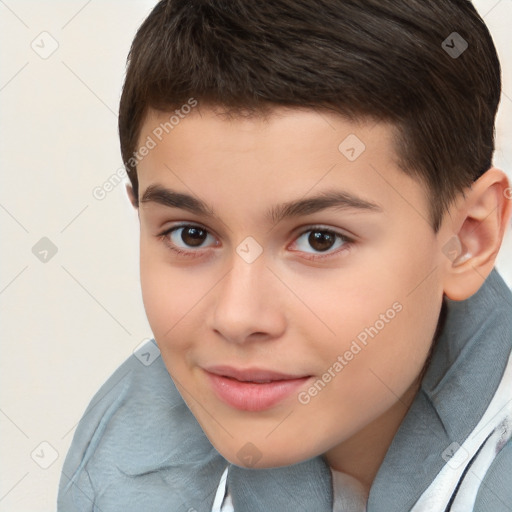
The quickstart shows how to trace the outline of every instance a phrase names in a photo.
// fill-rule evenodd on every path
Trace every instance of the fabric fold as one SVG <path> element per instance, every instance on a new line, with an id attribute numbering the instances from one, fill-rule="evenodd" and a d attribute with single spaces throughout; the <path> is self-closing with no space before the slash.
<path id="1" fill-rule="evenodd" d="M 266 469 L 247 469 L 231 464 L 228 469 L 227 488 L 231 494 L 235 512 L 301 511 L 332 512 L 333 508 L 333 497 L 331 475 L 330 469 L 322 457 L 317 457 L 295 465 L 283 467 Z"/>

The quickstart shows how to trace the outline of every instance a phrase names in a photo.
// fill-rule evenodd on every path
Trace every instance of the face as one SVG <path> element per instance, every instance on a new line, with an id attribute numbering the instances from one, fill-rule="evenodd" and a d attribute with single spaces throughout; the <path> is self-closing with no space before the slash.
<path id="1" fill-rule="evenodd" d="M 300 109 L 277 108 L 269 119 L 259 117 L 228 119 L 212 109 L 196 108 L 166 133 L 154 130 L 169 119 L 169 114 L 148 113 L 138 142 L 151 147 L 138 166 L 141 276 L 143 298 L 147 316 L 165 364 L 181 394 L 215 448 L 228 460 L 240 466 L 265 467 L 288 465 L 322 454 L 334 465 L 350 442 L 365 433 L 373 439 L 396 430 L 404 414 L 396 406 L 414 387 L 429 352 L 442 303 L 441 242 L 428 223 L 428 200 L 424 187 L 397 167 L 392 127 L 378 123 L 352 123 L 339 116 Z"/>

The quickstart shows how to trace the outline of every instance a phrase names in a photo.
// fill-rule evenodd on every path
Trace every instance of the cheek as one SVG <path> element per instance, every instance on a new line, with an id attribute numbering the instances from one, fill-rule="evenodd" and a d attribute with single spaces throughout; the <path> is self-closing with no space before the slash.
<path id="1" fill-rule="evenodd" d="M 301 404 L 305 404 L 303 420 L 326 434 L 319 442 L 326 442 L 322 449 L 328 449 L 334 441 L 342 442 L 385 412 L 405 395 L 421 372 L 430 349 L 438 318 L 440 303 L 434 288 L 423 290 L 424 295 L 421 299 L 397 295 L 400 300 L 393 302 L 394 294 L 373 297 L 374 301 L 359 304 L 366 313 L 357 315 L 358 303 L 352 303 L 353 313 L 346 307 L 345 322 L 339 322 L 336 327 L 336 343 L 324 343 L 316 352 L 324 362 L 321 374 L 315 384 L 301 395 Z"/>
<path id="2" fill-rule="evenodd" d="M 338 374 L 344 378 L 338 379 L 333 387 L 342 392 L 350 382 L 350 399 L 356 407 L 360 400 L 377 402 L 388 399 L 393 402 L 407 390 L 422 370 L 432 343 L 442 303 L 443 294 L 439 272 L 436 268 L 436 252 L 431 248 L 427 248 L 424 240 L 419 242 L 414 252 L 397 254 L 393 247 L 379 253 L 380 259 L 372 264 L 368 261 L 356 271 L 344 274 L 343 279 L 333 279 L 330 284 L 324 283 L 323 290 L 330 290 L 321 297 L 317 295 L 317 310 L 323 312 L 322 317 L 336 335 L 324 338 L 324 343 L 315 347 L 317 354 L 320 349 L 327 370 L 341 355 L 343 368 Z"/>
<path id="3" fill-rule="evenodd" d="M 140 267 L 141 289 L 146 315 L 156 340 L 161 349 L 168 339 L 175 339 L 175 331 L 180 327 L 180 319 L 183 319 L 192 308 L 194 297 L 193 288 L 177 270 L 164 261 L 159 251 L 141 242 Z"/>
<path id="4" fill-rule="evenodd" d="M 176 312 L 174 305 L 173 295 L 170 291 L 172 286 L 166 274 L 165 268 L 159 261 L 152 257 L 150 252 L 141 247 L 141 253 L 140 274 L 142 295 L 147 318 L 156 337 L 166 327 L 168 330 L 173 324 L 175 319 L 173 317 Z"/>
<path id="5" fill-rule="evenodd" d="M 141 288 L 144 306 L 147 318 L 155 339 L 165 360 L 179 361 L 185 359 L 195 340 L 203 338 L 204 328 L 204 315 L 199 313 L 204 305 L 204 300 L 214 289 L 215 284 L 219 277 L 208 270 L 206 266 L 202 269 L 176 265 L 167 260 L 165 252 L 150 245 L 141 244 L 140 267 Z M 179 358 L 170 356 L 174 354 L 180 354 Z"/>

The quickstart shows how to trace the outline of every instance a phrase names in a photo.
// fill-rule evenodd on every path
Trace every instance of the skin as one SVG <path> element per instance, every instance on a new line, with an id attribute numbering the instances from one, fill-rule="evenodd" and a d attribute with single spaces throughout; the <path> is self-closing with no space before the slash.
<path id="1" fill-rule="evenodd" d="M 261 457 L 252 468 L 289 465 L 323 454 L 331 467 L 359 479 L 367 493 L 380 464 L 417 391 L 436 328 L 444 295 L 462 301 L 477 291 L 493 267 L 511 209 L 505 191 L 509 185 L 505 173 L 493 168 L 455 201 L 436 234 L 429 223 L 429 197 L 423 184 L 408 176 L 398 167 L 393 141 L 394 127 L 382 123 L 350 122 L 340 116 L 303 109 L 276 108 L 271 117 L 227 118 L 211 107 L 198 107 L 162 138 L 138 165 L 141 281 L 145 310 L 164 362 L 177 387 L 214 447 L 231 463 L 245 465 L 236 453 L 250 441 Z M 211 388 L 203 367 L 222 364 L 242 368 L 255 367 L 321 379 L 364 329 L 372 326 L 397 302 L 402 308 L 308 403 L 301 403 L 296 392 L 265 412 L 238 411 L 220 400 Z M 264 218 L 269 207 L 334 189 L 342 190 L 379 206 L 374 210 L 333 208 L 276 222 Z M 213 218 L 142 200 L 146 188 L 155 184 L 202 199 L 216 212 Z M 353 163 L 337 148 L 349 134 L 355 134 L 367 147 Z M 169 115 L 149 110 L 138 139 L 142 144 Z M 207 230 L 207 236 L 195 246 L 183 228 L 163 237 L 161 233 L 184 222 Z M 250 235 L 264 251 L 250 264 L 235 250 Z M 352 239 L 331 238 L 331 249 L 308 241 L 310 233 L 328 229 Z M 464 254 L 449 258 L 442 249 L 453 236 L 459 237 Z M 169 242 L 190 253 L 188 257 L 171 251 Z"/>

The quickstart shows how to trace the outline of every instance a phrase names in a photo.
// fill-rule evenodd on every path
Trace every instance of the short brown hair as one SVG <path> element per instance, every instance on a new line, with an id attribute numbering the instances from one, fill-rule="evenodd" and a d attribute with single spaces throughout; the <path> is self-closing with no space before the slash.
<path id="1" fill-rule="evenodd" d="M 119 129 L 122 156 L 136 196 L 138 189 L 136 162 L 132 157 L 136 151 L 142 123 L 149 108 L 170 112 L 194 98 L 202 103 L 221 107 L 234 114 L 245 112 L 262 113 L 278 105 L 333 110 L 352 119 L 365 118 L 390 122 L 397 128 L 396 151 L 403 171 L 422 180 L 430 193 L 432 227 L 437 231 L 444 212 L 456 195 L 491 167 L 494 148 L 494 123 L 501 92 L 501 72 L 498 57 L 489 31 L 469 0 L 165 0 L 157 4 L 138 30 L 129 52 L 127 70 L 120 104 Z M 448 49 L 463 50 L 466 43 L 468 48 L 459 56 Z"/>

